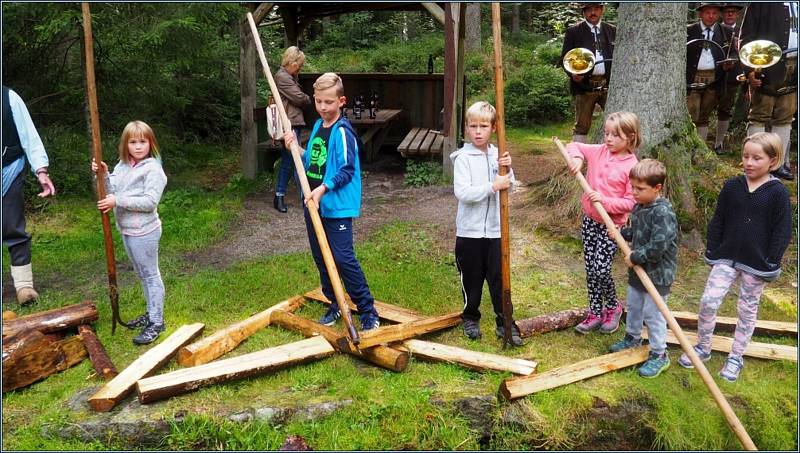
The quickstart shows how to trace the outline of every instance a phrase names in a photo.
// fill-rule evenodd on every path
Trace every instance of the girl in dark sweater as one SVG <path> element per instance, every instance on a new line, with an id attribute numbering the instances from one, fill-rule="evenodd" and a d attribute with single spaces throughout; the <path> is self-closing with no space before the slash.
<path id="1" fill-rule="evenodd" d="M 742 161 L 745 174 L 726 181 L 719 195 L 714 215 L 708 227 L 705 261 L 712 266 L 700 303 L 698 327 L 698 344 L 694 347 L 698 355 L 704 362 L 710 358 L 711 339 L 714 331 L 717 310 L 736 279 L 740 277 L 740 288 L 737 309 L 738 318 L 732 349 L 720 374 L 723 379 L 734 382 L 744 365 L 742 357 L 754 331 L 760 298 L 766 283 L 779 277 L 782 257 L 791 239 L 792 220 L 789 192 L 770 172 L 783 162 L 783 146 L 778 135 L 759 131 L 744 140 Z M 685 368 L 693 368 L 687 355 L 683 354 L 678 363 Z"/>

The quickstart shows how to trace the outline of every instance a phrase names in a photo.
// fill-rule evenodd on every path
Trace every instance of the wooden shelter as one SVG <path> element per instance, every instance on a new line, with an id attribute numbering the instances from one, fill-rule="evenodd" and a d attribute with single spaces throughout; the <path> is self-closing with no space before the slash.
<path id="1" fill-rule="evenodd" d="M 464 28 L 458 25 L 463 24 L 466 6 L 460 3 L 449 3 L 359 2 L 349 3 L 308 2 L 304 3 L 265 2 L 244 4 L 252 13 L 257 25 L 283 24 L 287 44 L 295 44 L 303 31 L 317 18 L 363 11 L 406 11 L 425 10 L 432 14 L 445 28 L 445 58 L 442 126 L 443 144 L 442 161 L 446 174 L 452 174 L 452 168 L 448 156 L 450 150 L 454 150 L 461 144 L 464 104 Z M 255 178 L 259 168 L 258 133 L 254 111 L 257 105 L 256 86 L 257 69 L 255 47 L 244 16 L 240 22 L 240 55 L 241 133 L 242 171 L 246 178 Z M 415 118 L 410 118 L 411 126 L 421 126 L 421 121 L 430 122 L 429 118 L 419 119 L 420 124 L 414 124 Z M 276 71 L 278 62 L 270 62 L 271 70 Z M 279 20 L 271 14 L 273 10 L 280 16 Z M 272 22 L 265 22 L 269 15 L 273 16 Z M 438 112 L 428 112 L 432 115 L 438 116 Z"/>

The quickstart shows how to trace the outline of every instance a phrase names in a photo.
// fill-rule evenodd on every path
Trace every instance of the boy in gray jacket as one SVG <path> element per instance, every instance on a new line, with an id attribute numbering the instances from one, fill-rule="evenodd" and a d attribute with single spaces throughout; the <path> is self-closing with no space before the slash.
<path id="1" fill-rule="evenodd" d="M 513 173 L 498 175 L 499 165 L 508 166 L 510 171 L 511 157 L 507 152 L 498 160 L 498 149 L 488 143 L 496 126 L 496 112 L 493 106 L 482 101 L 472 105 L 466 112 L 466 136 L 471 141 L 450 155 L 454 168 L 454 193 L 458 201 L 455 255 L 464 297 L 464 310 L 462 314 L 464 333 L 469 339 L 478 339 L 481 335 L 479 321 L 481 315 L 479 309 L 484 279 L 488 283 L 496 321 L 496 335 L 502 338 L 504 327 L 501 298 L 501 272 L 499 191 L 511 187 Z M 512 344 L 519 347 L 523 344 L 517 326 L 512 323 Z"/>

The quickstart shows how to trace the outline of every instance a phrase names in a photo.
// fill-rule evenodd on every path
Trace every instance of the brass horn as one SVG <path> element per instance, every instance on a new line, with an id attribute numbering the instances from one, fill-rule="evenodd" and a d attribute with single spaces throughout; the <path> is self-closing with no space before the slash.
<path id="1" fill-rule="evenodd" d="M 570 73 L 575 75 L 587 73 L 593 69 L 595 65 L 595 58 L 593 52 L 587 48 L 575 48 L 567 52 L 564 56 L 562 64 L 565 70 Z"/>
<path id="2" fill-rule="evenodd" d="M 756 76 L 759 76 L 761 70 L 771 66 L 779 62 L 782 55 L 782 51 L 779 45 L 769 40 L 756 40 L 743 45 L 739 50 L 739 59 L 743 65 L 755 69 Z M 746 77 L 743 73 L 736 77 L 738 81 L 745 81 Z"/>

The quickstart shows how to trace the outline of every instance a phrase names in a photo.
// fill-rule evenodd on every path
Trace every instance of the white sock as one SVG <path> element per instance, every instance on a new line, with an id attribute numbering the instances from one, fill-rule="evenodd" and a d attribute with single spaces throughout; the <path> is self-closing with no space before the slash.
<path id="1" fill-rule="evenodd" d="M 705 142 L 707 138 L 708 132 L 708 126 L 699 126 L 701 127 L 697 127 L 697 131 L 698 135 L 701 139 L 701 140 Z"/>
<path id="2" fill-rule="evenodd" d="M 582 143 L 586 143 L 587 137 L 587 135 L 573 135 L 572 141 L 575 142 Z"/>
<path id="3" fill-rule="evenodd" d="M 717 125 L 715 143 L 715 147 L 723 145 L 724 139 L 729 127 L 729 121 L 719 121 L 718 119 Z"/>
<path id="4" fill-rule="evenodd" d="M 17 291 L 23 288 L 27 287 L 34 288 L 33 283 L 32 268 L 30 263 L 22 266 L 10 266 L 11 275 L 14 283 L 14 286 Z"/>
<path id="5" fill-rule="evenodd" d="M 792 126 L 790 125 L 772 126 L 772 132 L 778 135 L 782 142 L 784 150 L 784 165 L 788 168 L 790 161 L 789 152 L 788 154 L 791 136 L 791 130 Z"/>
<path id="6" fill-rule="evenodd" d="M 765 126 L 762 124 L 758 124 L 749 123 L 748 125 L 747 132 L 747 136 L 750 136 L 758 132 L 765 132 Z"/>

